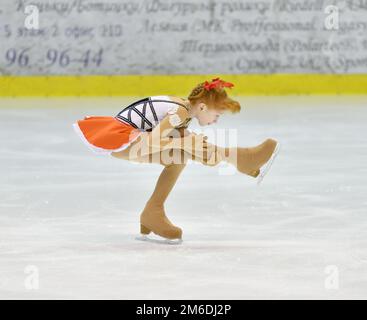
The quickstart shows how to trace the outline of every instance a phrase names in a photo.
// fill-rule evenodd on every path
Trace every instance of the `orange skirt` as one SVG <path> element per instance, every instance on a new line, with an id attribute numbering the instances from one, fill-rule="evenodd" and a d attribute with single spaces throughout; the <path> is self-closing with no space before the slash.
<path id="1" fill-rule="evenodd" d="M 118 120 L 116 118 L 109 116 L 87 116 L 82 120 L 78 120 L 73 126 L 76 132 L 87 146 L 96 153 L 101 154 L 108 154 L 126 149 L 130 144 L 138 138 L 142 131 L 128 124 Z"/>

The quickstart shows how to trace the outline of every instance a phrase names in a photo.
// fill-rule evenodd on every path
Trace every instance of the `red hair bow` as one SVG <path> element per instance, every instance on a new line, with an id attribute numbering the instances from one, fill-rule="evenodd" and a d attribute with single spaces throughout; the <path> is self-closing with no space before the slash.
<path id="1" fill-rule="evenodd" d="M 210 84 L 208 81 L 205 81 L 204 88 L 209 91 L 210 89 L 215 88 L 219 88 L 228 87 L 230 88 L 234 86 L 234 84 L 229 82 L 225 82 L 225 81 L 219 79 L 219 77 L 212 80 Z"/>

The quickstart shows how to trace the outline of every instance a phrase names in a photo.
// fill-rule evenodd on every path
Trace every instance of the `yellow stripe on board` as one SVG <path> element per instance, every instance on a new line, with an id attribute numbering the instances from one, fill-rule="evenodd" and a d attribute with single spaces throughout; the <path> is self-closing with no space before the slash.
<path id="1" fill-rule="evenodd" d="M 0 96 L 7 97 L 42 96 L 148 96 L 165 94 L 183 96 L 187 96 L 196 84 L 218 77 L 226 81 L 232 82 L 236 85 L 227 91 L 236 96 L 261 95 L 321 94 L 367 94 L 367 74 L 332 75 L 310 74 L 287 74 L 253 75 L 147 75 L 95 76 L 0 76 Z"/>

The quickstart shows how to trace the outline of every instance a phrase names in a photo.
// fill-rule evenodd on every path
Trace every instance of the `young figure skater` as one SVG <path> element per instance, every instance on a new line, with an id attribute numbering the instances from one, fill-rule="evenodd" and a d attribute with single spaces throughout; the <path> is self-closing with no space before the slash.
<path id="1" fill-rule="evenodd" d="M 186 99 L 166 95 L 146 97 L 131 104 L 118 113 L 115 117 L 107 116 L 87 116 L 73 124 L 75 130 L 86 144 L 96 153 L 109 155 L 121 159 L 146 163 L 157 163 L 164 166 L 151 196 L 140 215 L 140 230 L 143 240 L 150 240 L 145 236 L 152 232 L 166 239 L 167 243 L 180 243 L 182 239 L 182 229 L 176 226 L 167 218 L 164 208 L 164 204 L 189 159 L 200 162 L 205 165 L 214 166 L 223 161 L 230 163 L 240 172 L 258 179 L 258 184 L 262 180 L 279 150 L 280 145 L 275 139 L 267 139 L 258 146 L 245 148 L 241 147 L 220 147 L 207 142 L 207 137 L 190 132 L 187 128 L 192 119 L 196 118 L 201 127 L 215 123 L 224 112 L 238 113 L 241 108 L 240 104 L 227 95 L 225 88 L 232 88 L 234 84 L 215 78 L 210 82 L 206 81 L 197 85 Z"/>

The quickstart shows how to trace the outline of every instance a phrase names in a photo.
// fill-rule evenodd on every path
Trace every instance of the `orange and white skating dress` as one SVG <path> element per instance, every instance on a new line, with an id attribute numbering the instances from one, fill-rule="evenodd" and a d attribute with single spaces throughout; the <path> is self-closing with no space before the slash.
<path id="1" fill-rule="evenodd" d="M 188 109 L 185 105 L 172 100 L 167 96 L 163 95 L 161 96 L 151 96 L 134 102 L 126 107 L 115 116 L 87 116 L 82 120 L 78 120 L 73 126 L 76 132 L 91 150 L 98 154 L 108 154 L 126 149 L 131 143 L 137 139 L 142 132 L 150 131 L 169 113 L 174 113 L 180 105 Z M 191 117 L 186 124 L 191 121 Z"/>

